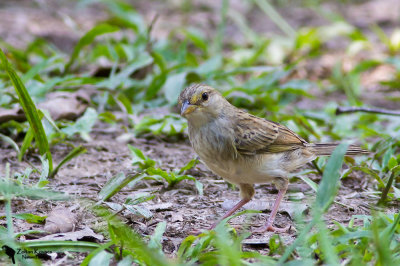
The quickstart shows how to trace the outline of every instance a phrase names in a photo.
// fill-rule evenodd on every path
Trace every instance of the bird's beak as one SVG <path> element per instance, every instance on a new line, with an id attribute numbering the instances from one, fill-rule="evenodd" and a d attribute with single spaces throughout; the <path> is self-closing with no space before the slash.
<path id="1" fill-rule="evenodd" d="M 196 108 L 196 106 L 195 105 L 191 105 L 188 100 L 187 102 L 187 100 L 183 102 L 181 108 L 181 116 L 186 116 L 188 114 L 192 113 Z"/>

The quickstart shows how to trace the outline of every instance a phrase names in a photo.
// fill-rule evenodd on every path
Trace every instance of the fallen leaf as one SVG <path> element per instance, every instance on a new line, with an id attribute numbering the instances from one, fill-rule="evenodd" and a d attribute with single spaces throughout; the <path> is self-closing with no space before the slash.
<path id="1" fill-rule="evenodd" d="M 73 93 L 61 92 L 57 92 L 51 93 L 46 97 L 46 101 L 38 104 L 39 109 L 44 109 L 48 111 L 54 120 L 58 120 L 62 119 L 73 120 L 81 116 L 85 111 L 88 106 L 90 99 L 90 93 L 86 90 L 82 91 L 84 90 Z"/>
<path id="2" fill-rule="evenodd" d="M 0 123 L 3 123 L 9 121 L 14 120 L 18 122 L 21 122 L 26 120 L 26 118 L 22 110 L 23 109 L 18 108 L 10 109 L 0 108 Z"/>
<path id="3" fill-rule="evenodd" d="M 308 210 L 310 206 L 309 205 L 305 203 L 291 202 L 282 202 L 280 205 L 278 212 L 282 213 L 284 212 L 288 213 L 292 220 L 295 216 L 297 215 L 295 214 L 301 214 Z M 243 208 L 247 210 L 255 210 L 264 211 L 268 210 L 270 211 L 272 207 L 274 202 L 272 200 L 271 202 L 259 200 L 252 200 L 252 201 L 246 204 Z M 222 204 L 222 208 L 225 210 L 229 210 L 238 202 L 236 202 L 232 200 L 225 200 Z"/>
<path id="4" fill-rule="evenodd" d="M 69 241 L 76 241 L 80 240 L 91 241 L 95 240 L 99 241 L 103 241 L 104 237 L 102 235 L 94 233 L 93 230 L 88 227 L 85 227 L 85 228 L 79 231 L 64 233 L 53 234 L 37 239 L 40 240 L 48 240 Z"/>
<path id="5" fill-rule="evenodd" d="M 149 205 L 151 204 L 146 204 L 146 208 L 151 211 L 153 210 L 154 211 L 162 211 L 171 210 L 171 209 L 173 205 L 172 203 L 166 202 L 168 203 L 164 203 Z"/>
<path id="6" fill-rule="evenodd" d="M 173 212 L 171 215 L 171 222 L 179 222 L 177 221 L 181 222 L 183 221 L 183 217 L 181 213 L 177 213 Z"/>
<path id="7" fill-rule="evenodd" d="M 95 92 L 89 89 L 85 89 L 73 93 L 63 92 L 55 92 L 47 94 L 45 101 L 38 104 L 38 108 L 46 110 L 50 113 L 52 119 L 55 120 L 65 119 L 70 120 L 74 120 L 82 115 L 85 111 L 88 106 L 90 99 L 91 95 Z M 9 121 L 14 120 L 19 122 L 26 121 L 25 115 L 21 108 L 8 109 L 0 108 L 0 123 Z"/>
<path id="8" fill-rule="evenodd" d="M 68 209 L 62 208 L 57 208 L 50 212 L 50 213 L 46 219 L 46 223 L 44 227 L 44 230 L 51 233 L 63 233 L 73 231 L 75 228 L 76 219 L 75 214 L 74 214 L 70 211 Z"/>
<path id="9" fill-rule="evenodd" d="M 240 243 L 247 245 L 268 245 L 269 243 L 269 238 L 262 238 L 260 239 L 245 239 Z"/>

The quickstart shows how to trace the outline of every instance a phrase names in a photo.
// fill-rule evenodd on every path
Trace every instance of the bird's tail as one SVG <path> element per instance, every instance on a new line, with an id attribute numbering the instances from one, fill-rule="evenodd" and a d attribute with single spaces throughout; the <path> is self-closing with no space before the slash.
<path id="1" fill-rule="evenodd" d="M 317 156 L 327 156 L 332 154 L 333 150 L 340 144 L 330 143 L 319 143 L 315 144 L 311 144 L 314 151 Z M 359 147 L 360 146 L 353 145 L 349 145 L 347 151 L 345 155 L 356 155 L 369 154 L 370 152 Z"/>

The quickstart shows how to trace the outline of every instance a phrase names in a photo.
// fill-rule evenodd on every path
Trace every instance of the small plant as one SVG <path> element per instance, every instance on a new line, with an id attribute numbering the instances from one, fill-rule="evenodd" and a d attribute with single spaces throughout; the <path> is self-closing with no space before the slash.
<path id="1" fill-rule="evenodd" d="M 170 172 L 165 171 L 159 168 L 149 168 L 146 170 L 147 178 L 151 178 L 160 181 L 165 181 L 169 184 L 167 188 L 169 189 L 173 187 L 180 182 L 184 180 L 191 180 L 195 182 L 195 185 L 200 195 L 203 195 L 203 187 L 202 183 L 196 180 L 193 176 L 184 174 L 186 171 L 192 168 L 198 163 L 198 159 L 192 159 L 192 160 L 188 162 L 185 166 L 179 169 L 174 170 Z"/>
<path id="2" fill-rule="evenodd" d="M 133 164 L 138 165 L 141 170 L 145 173 L 145 177 L 159 181 L 166 181 L 168 185 L 168 189 L 173 187 L 180 182 L 184 180 L 191 180 L 195 182 L 195 185 L 200 195 L 204 194 L 203 193 L 203 185 L 192 176 L 184 174 L 186 171 L 193 168 L 198 163 L 198 159 L 193 159 L 186 164 L 186 165 L 179 169 L 174 170 L 170 172 L 154 167 L 156 164 L 156 162 L 148 157 L 143 155 L 142 151 L 130 145 L 129 144 L 129 148 L 133 157 Z"/>
<path id="3" fill-rule="evenodd" d="M 186 171 L 193 168 L 198 162 L 198 159 L 193 159 L 181 168 L 172 172 L 168 172 L 156 167 L 156 161 L 144 155 L 142 151 L 135 147 L 128 145 L 132 156 L 132 164 L 137 167 L 138 172 L 134 174 L 130 174 L 127 176 L 123 173 L 119 173 L 112 178 L 104 185 L 99 194 L 100 203 L 107 200 L 129 184 L 131 187 L 144 178 L 157 180 L 158 181 L 166 181 L 169 189 L 184 180 L 191 180 L 195 182 L 195 186 L 201 196 L 203 192 L 203 185 L 192 176 L 184 174 Z M 127 199 L 128 201 L 124 204 L 131 205 L 135 205 L 138 200 Z M 148 200 L 151 198 L 147 197 L 145 198 Z M 118 205 L 115 209 L 119 209 Z M 131 208 L 126 206 L 124 207 Z"/>
<path id="4" fill-rule="evenodd" d="M 0 55 L 1 65 L 8 75 L 12 83 L 19 98 L 20 104 L 23 109 L 31 128 L 33 133 L 31 138 L 35 137 L 41 156 L 45 155 L 49 161 L 49 170 L 52 171 L 53 167 L 53 163 L 51 154 L 47 138 L 36 107 L 23 83 L 15 71 L 11 66 L 6 57 L 4 53 L 0 49 Z"/>
<path id="5" fill-rule="evenodd" d="M 21 199 L 61 201 L 65 201 L 71 199 L 68 195 L 43 188 L 37 187 L 33 187 L 16 182 L 11 178 L 9 164 L 7 164 L 5 176 L 0 177 L 0 198 L 5 202 L 5 216 L 7 223 L 7 227 L 0 226 L 0 245 L 3 246 L 5 245 L 14 250 L 20 249 L 23 250 L 28 250 L 45 251 L 54 248 L 58 250 L 85 252 L 98 248 L 99 244 L 81 241 L 37 241 L 33 242 L 17 241 L 20 237 L 28 234 L 43 233 L 41 230 L 29 230 L 22 232 L 15 232 L 12 218 L 22 219 L 30 223 L 42 223 L 46 217 L 43 217 L 29 213 L 13 214 L 12 209 L 12 200 Z M 27 258 L 23 258 L 21 254 L 17 253 L 14 258 L 18 261 L 26 261 Z M 37 261 L 37 258 L 32 258 L 32 260 Z"/>
<path id="6" fill-rule="evenodd" d="M 93 213 L 107 222 L 106 234 L 109 236 L 109 240 L 105 244 L 99 245 L 97 249 L 91 251 L 87 257 L 83 261 L 81 265 L 88 265 L 93 261 L 101 260 L 105 265 L 109 265 L 112 259 L 131 265 L 133 263 L 147 265 L 175 265 L 160 251 L 160 244 L 162 235 L 165 229 L 165 223 L 160 223 L 157 227 L 153 235 L 150 239 L 150 244 L 146 243 L 141 236 L 129 227 L 116 216 L 107 209 L 99 205 L 95 205 L 92 209 Z"/>

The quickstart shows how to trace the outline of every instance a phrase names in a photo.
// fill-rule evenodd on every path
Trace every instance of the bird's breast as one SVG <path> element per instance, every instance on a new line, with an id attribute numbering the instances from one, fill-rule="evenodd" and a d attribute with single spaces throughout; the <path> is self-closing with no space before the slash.
<path id="1" fill-rule="evenodd" d="M 189 136 L 192 146 L 201 159 L 207 166 L 211 170 L 218 175 L 230 182 L 238 184 L 244 182 L 243 178 L 248 178 L 248 172 L 251 172 L 255 169 L 253 163 L 258 164 L 259 162 L 253 159 L 249 161 L 242 156 L 238 154 L 234 145 L 234 137 L 233 130 L 227 126 L 223 127 L 223 123 L 219 123 L 219 125 L 210 124 L 206 126 L 203 125 L 201 128 L 192 127 L 189 123 Z"/>
<path id="2" fill-rule="evenodd" d="M 225 160 L 233 158 L 237 155 L 236 153 L 236 149 L 234 145 L 233 134 L 233 130 L 229 126 L 224 123 L 220 121 L 214 121 L 206 124 L 200 127 L 194 127 L 189 124 L 189 138 L 191 142 L 192 146 L 201 159 L 205 161 L 214 160 Z"/>

